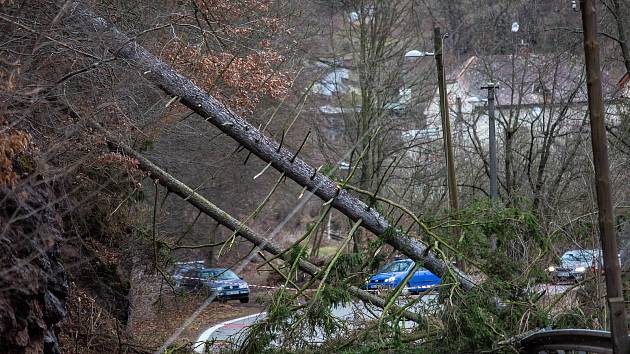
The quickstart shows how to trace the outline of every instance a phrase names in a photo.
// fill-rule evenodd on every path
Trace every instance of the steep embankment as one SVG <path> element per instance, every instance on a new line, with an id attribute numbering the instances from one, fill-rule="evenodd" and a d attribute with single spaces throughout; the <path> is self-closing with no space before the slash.
<path id="1" fill-rule="evenodd" d="M 0 353 L 58 353 L 57 325 L 64 317 L 68 287 L 65 273 L 60 261 L 58 244 L 61 234 L 61 221 L 55 209 L 55 199 L 53 189 L 46 183 L 33 181 L 33 183 L 21 184 L 14 190 L 6 186 L 0 188 L 0 199 L 2 203 L 0 210 L 0 270 L 0 333 Z"/>

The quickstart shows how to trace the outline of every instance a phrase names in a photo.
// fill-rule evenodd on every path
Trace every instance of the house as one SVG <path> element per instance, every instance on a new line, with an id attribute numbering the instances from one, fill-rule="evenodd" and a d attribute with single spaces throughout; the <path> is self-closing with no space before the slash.
<path id="1" fill-rule="evenodd" d="M 585 71 L 582 59 L 566 53 L 554 54 L 533 54 L 524 52 L 514 55 L 472 56 L 453 71 L 447 78 L 449 113 L 453 128 L 456 143 L 467 145 L 471 143 L 471 136 L 476 135 L 483 144 L 487 144 L 489 127 L 488 123 L 487 90 L 480 88 L 491 83 L 499 84 L 499 88 L 495 90 L 495 112 L 497 133 L 500 134 L 501 128 L 528 128 L 536 134 L 548 129 L 550 120 L 559 121 L 559 127 L 564 133 L 580 127 L 588 111 L 588 104 Z M 620 111 L 623 107 L 619 104 L 623 99 L 616 78 L 620 77 L 618 68 L 603 68 L 602 73 L 602 82 L 606 105 L 606 119 L 612 124 L 618 123 Z M 439 113 L 439 97 L 437 88 L 423 113 L 427 118 L 427 128 L 441 130 L 442 126 Z"/>

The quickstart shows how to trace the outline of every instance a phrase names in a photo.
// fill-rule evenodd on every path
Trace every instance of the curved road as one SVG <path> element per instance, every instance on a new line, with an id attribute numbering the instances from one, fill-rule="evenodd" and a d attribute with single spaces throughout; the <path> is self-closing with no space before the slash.
<path id="1" fill-rule="evenodd" d="M 244 337 L 248 328 L 257 321 L 266 318 L 266 311 L 256 314 L 234 319 L 220 323 L 209 328 L 200 335 L 194 346 L 194 350 L 198 353 L 213 352 L 232 344 L 240 342 Z M 339 320 L 345 322 L 349 327 L 356 326 L 362 323 L 376 319 L 380 316 L 382 312 L 380 308 L 360 302 L 352 302 L 333 308 L 332 314 Z M 417 301 L 410 309 L 417 312 L 423 312 L 427 313 L 439 309 L 439 305 L 437 302 L 437 295 L 425 295 L 420 299 L 416 296 L 401 297 L 398 301 L 398 305 L 405 305 L 412 301 Z M 307 335 L 305 339 L 311 343 L 319 343 L 324 341 L 324 333 L 317 329 L 315 335 Z M 400 326 L 404 328 L 410 328 L 416 325 L 411 321 L 401 321 Z"/>
<path id="2" fill-rule="evenodd" d="M 244 337 L 248 328 L 258 321 L 267 317 L 266 311 L 256 314 L 237 318 L 217 324 L 204 331 L 193 346 L 196 353 L 202 353 L 215 352 L 232 344 L 238 344 Z M 339 306 L 333 309 L 333 314 L 337 319 L 347 322 L 349 327 L 358 326 L 362 323 L 378 318 L 382 313 L 380 308 L 359 302 L 354 302 Z M 437 295 L 425 295 L 420 299 L 416 296 L 409 296 L 401 297 L 397 302 L 399 306 L 408 304 L 411 300 L 418 302 L 409 308 L 417 312 L 429 313 L 437 310 L 441 307 L 437 302 Z M 546 290 L 546 294 L 551 296 L 563 293 L 570 289 L 574 284 L 542 284 L 535 287 L 536 292 Z M 324 341 L 324 335 L 320 330 L 315 335 L 307 336 L 306 340 L 312 343 L 318 343 Z M 416 324 L 410 321 L 401 321 L 400 325 L 404 328 L 412 328 Z"/>

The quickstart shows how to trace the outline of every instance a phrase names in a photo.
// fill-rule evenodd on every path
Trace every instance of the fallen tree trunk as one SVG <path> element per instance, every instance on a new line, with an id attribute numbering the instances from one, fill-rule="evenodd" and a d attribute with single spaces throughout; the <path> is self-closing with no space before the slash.
<path id="1" fill-rule="evenodd" d="M 103 18 L 96 15 L 77 0 L 72 6 L 71 15 L 73 19 L 79 21 L 87 31 L 91 31 L 111 47 L 111 52 L 133 65 L 144 77 L 169 95 L 177 97 L 181 103 L 205 119 L 252 153 L 278 170 L 325 201 L 331 201 L 333 207 L 354 221 L 361 219 L 363 227 L 382 238 L 389 245 L 421 264 L 434 273 L 443 276 L 448 273 L 454 275 L 463 289 L 471 289 L 475 285 L 468 275 L 439 258 L 417 239 L 393 228 L 383 215 L 346 191 L 339 188 L 335 182 L 309 165 L 293 153 L 265 135 L 244 119 L 240 117 L 186 78 L 179 74 L 167 64 L 160 60 Z"/>
<path id="2" fill-rule="evenodd" d="M 258 247 L 262 250 L 274 255 L 279 255 L 284 261 L 289 261 L 291 256 L 244 224 L 210 202 L 191 188 L 163 170 L 141 154 L 127 145 L 122 143 L 99 125 L 91 122 L 92 126 L 102 132 L 110 143 L 125 154 L 138 160 L 140 169 L 150 174 L 152 178 L 156 179 L 171 192 L 176 194 L 199 210 Z M 387 304 L 385 299 L 351 285 L 347 290 L 350 294 L 363 301 L 384 308 Z M 321 276 L 321 269 L 308 261 L 300 259 L 298 265 L 301 270 L 312 276 Z M 393 312 L 399 312 L 404 317 L 417 323 L 422 323 L 422 316 L 396 306 L 392 306 Z"/>

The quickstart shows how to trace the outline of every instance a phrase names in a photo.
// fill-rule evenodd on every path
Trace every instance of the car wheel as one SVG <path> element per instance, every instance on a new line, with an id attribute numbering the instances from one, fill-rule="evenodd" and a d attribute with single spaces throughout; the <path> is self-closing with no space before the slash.
<path id="1" fill-rule="evenodd" d="M 242 298 L 238 300 L 242 303 L 248 303 L 249 301 L 249 297 L 245 297 L 247 298 Z"/>

